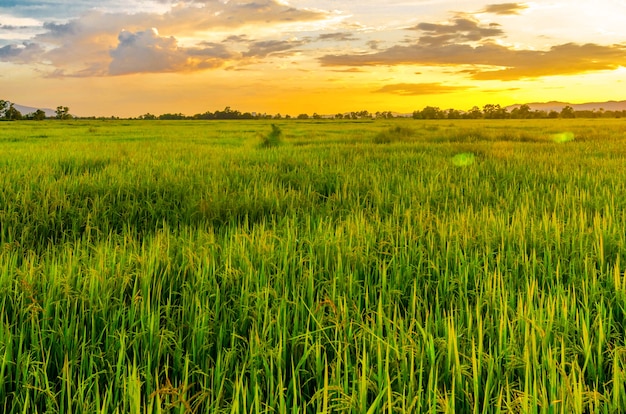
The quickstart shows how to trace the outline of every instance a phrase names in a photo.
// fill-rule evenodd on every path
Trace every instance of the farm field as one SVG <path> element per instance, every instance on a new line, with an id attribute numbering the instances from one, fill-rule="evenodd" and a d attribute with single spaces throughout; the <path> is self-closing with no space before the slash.
<path id="1" fill-rule="evenodd" d="M 44 412 L 165 413 L 474 412 L 618 413 L 626 410 L 626 123 L 617 119 L 568 120 L 350 121 L 57 121 L 0 123 L 0 402 L 4 413 Z"/>

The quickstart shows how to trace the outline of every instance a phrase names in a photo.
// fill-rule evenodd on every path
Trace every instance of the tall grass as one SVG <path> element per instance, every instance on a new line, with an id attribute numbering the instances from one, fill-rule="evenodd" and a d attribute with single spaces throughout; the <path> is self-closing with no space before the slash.
<path id="1" fill-rule="evenodd" d="M 624 174 L 626 128 L 620 122 L 441 122 L 323 123 L 285 122 L 280 125 L 284 144 L 269 152 L 257 148 L 258 134 L 268 130 L 268 123 L 133 122 L 15 123 L 0 129 L 0 399 L 3 412 L 117 412 L 121 413 L 206 412 L 622 412 L 626 407 L 625 275 L 626 181 Z M 374 144 L 378 132 L 411 127 L 412 135 L 383 146 Z M 473 164 L 454 165 L 455 154 L 475 153 Z M 555 143 L 551 135 L 570 131 L 575 140 Z"/>

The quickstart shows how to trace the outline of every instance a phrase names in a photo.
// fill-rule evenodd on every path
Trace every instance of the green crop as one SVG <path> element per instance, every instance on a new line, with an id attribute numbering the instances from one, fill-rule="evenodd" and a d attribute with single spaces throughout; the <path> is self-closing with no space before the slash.
<path id="1" fill-rule="evenodd" d="M 129 413 L 473 412 L 618 413 L 626 410 L 626 126 L 620 120 L 446 121 L 385 120 L 376 122 L 275 120 L 226 122 L 94 121 L 7 123 L 0 124 L 0 396 L 2 412 Z M 265 150 L 257 141 L 276 132 L 281 144 Z"/>

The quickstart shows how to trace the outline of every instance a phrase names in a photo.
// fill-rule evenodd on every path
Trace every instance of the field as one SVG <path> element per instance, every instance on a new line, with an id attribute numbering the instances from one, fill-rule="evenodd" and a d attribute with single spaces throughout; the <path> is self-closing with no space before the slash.
<path id="1" fill-rule="evenodd" d="M 414 120 L 338 121 L 57 121 L 0 123 L 0 410 L 6 413 L 133 413 L 472 412 L 619 413 L 626 408 L 626 120 L 418 121 Z"/>

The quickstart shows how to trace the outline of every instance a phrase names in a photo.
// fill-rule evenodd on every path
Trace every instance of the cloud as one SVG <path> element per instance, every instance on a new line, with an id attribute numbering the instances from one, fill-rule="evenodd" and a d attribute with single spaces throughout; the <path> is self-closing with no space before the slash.
<path id="1" fill-rule="evenodd" d="M 547 51 L 523 50 L 507 50 L 506 54 L 509 59 L 508 62 L 500 62 L 501 69 L 486 71 L 479 71 L 473 74 L 472 78 L 479 80 L 514 80 L 526 78 L 535 78 L 544 76 L 565 75 L 570 75 L 597 71 L 614 70 L 620 67 L 626 67 L 626 45 L 616 45 L 606 46 L 589 43 L 581 45 L 572 43 L 553 46 Z"/>
<path id="2" fill-rule="evenodd" d="M 7 45 L 3 47 L 0 47 L 0 61 L 18 63 L 27 63 L 31 61 L 33 57 L 41 53 L 41 49 L 38 44 L 30 43 L 25 43 L 20 45 Z"/>
<path id="3" fill-rule="evenodd" d="M 438 48 L 434 48 L 428 45 L 418 43 L 406 46 L 396 45 L 378 52 L 372 53 L 333 55 L 326 55 L 321 57 L 320 61 L 323 66 L 371 66 L 386 65 L 390 66 L 399 65 L 430 65 L 447 64 L 451 65 L 470 64 L 481 64 L 485 59 L 481 57 L 482 53 L 477 49 L 468 45 L 456 44 L 451 44 L 443 45 Z M 501 50 L 506 49 L 500 46 Z"/>
<path id="4" fill-rule="evenodd" d="M 206 42 L 202 42 L 197 46 L 201 46 L 187 49 L 188 54 L 192 56 L 209 56 L 213 58 L 226 59 L 231 59 L 236 57 L 236 54 L 229 50 L 222 43 Z"/>
<path id="5" fill-rule="evenodd" d="M 365 71 L 361 69 L 353 67 L 352 68 L 342 69 L 338 69 L 332 70 L 333 72 L 346 73 L 364 73 Z"/>
<path id="6" fill-rule="evenodd" d="M 2 60 L 6 61 L 21 54 L 22 51 L 23 50 L 14 45 L 8 45 L 1 48 L 0 49 L 0 60 Z"/>
<path id="7" fill-rule="evenodd" d="M 0 46 L 3 46 L 12 44 L 16 45 L 25 42 L 30 42 L 34 36 L 42 31 L 42 23 L 29 19 L 20 18 L 16 19 L 11 16 L 7 16 L 0 14 L 0 41 Z"/>
<path id="8" fill-rule="evenodd" d="M 441 83 L 420 83 L 416 84 L 406 83 L 401 83 L 395 84 L 386 85 L 375 91 L 377 93 L 388 93 L 403 96 L 433 95 L 437 94 L 450 93 L 470 89 L 466 86 L 455 86 L 445 85 Z"/>
<path id="9" fill-rule="evenodd" d="M 407 46 L 394 46 L 381 52 L 364 54 L 326 55 L 319 59 L 323 66 L 358 66 L 395 65 L 478 65 L 495 67 L 491 70 L 475 69 L 471 74 L 471 78 L 479 80 L 511 80 L 559 75 L 565 75 L 605 70 L 612 70 L 626 65 L 626 46 L 621 45 L 605 46 L 594 44 L 581 45 L 572 43 L 554 46 L 545 51 L 529 50 L 516 50 L 492 43 L 488 43 L 476 47 L 462 44 L 449 44 L 436 48 L 418 44 Z"/>
<path id="10" fill-rule="evenodd" d="M 226 42 L 241 43 L 248 42 L 248 39 L 246 35 L 232 35 L 230 36 L 229 36 L 223 41 Z"/>
<path id="11" fill-rule="evenodd" d="M 40 27 L 41 31 L 28 41 L 37 47 L 31 46 L 27 54 L 23 45 L 9 43 L 0 58 L 5 61 L 38 64 L 52 76 L 102 76 L 141 72 L 162 72 L 198 70 L 219 67 L 228 59 L 251 57 L 261 58 L 273 54 L 289 50 L 303 43 L 282 41 L 253 42 L 246 56 L 233 54 L 222 45 L 201 42 L 195 45 L 180 46 L 176 38 L 192 38 L 199 33 L 244 27 L 249 25 L 271 27 L 285 23 L 325 20 L 330 14 L 321 11 L 295 8 L 274 0 L 223 1 L 213 0 L 195 1 L 191 0 L 185 2 L 161 1 L 163 7 L 169 5 L 169 10 L 159 13 L 136 10 L 132 12 L 105 12 L 92 9 L 63 23 L 47 22 Z M 128 2 L 103 0 L 103 9 L 109 10 Z M 249 42 L 245 36 L 231 36 L 225 40 L 231 42 Z M 145 29 L 155 27 L 169 36 L 161 36 L 154 30 Z M 61 2 L 64 8 L 70 2 Z M 91 0 L 92 6 L 97 2 Z"/>
<path id="12" fill-rule="evenodd" d="M 233 55 L 221 44 L 204 43 L 202 48 L 180 48 L 177 41 L 174 37 L 160 36 L 157 30 L 153 28 L 148 30 L 132 33 L 124 30 L 119 35 L 119 45 L 110 53 L 112 58 L 108 71 L 110 75 L 121 75 L 134 73 L 167 72 L 190 71 L 218 67 L 223 65 L 226 60 Z"/>
<path id="13" fill-rule="evenodd" d="M 175 32 L 184 31 L 205 31 L 211 28 L 235 28 L 253 24 L 266 26 L 284 23 L 319 21 L 329 17 L 329 13 L 317 10 L 299 9 L 281 3 L 275 0 L 243 1 L 232 1 L 224 2 L 211 0 L 186 3 L 178 3 L 167 13 L 163 15 L 161 26 L 169 31 Z"/>
<path id="14" fill-rule="evenodd" d="M 10 31 L 19 30 L 31 27 L 29 26 L 23 26 L 9 25 L 5 25 L 0 23 L 0 30 L 3 31 Z"/>
<path id="15" fill-rule="evenodd" d="M 374 50 L 378 50 L 382 42 L 378 40 L 371 40 L 367 42 L 367 46 L 371 48 L 370 49 Z"/>
<path id="16" fill-rule="evenodd" d="M 346 32 L 339 32 L 335 33 L 326 33 L 319 35 L 318 40 L 325 41 L 334 41 L 334 42 L 338 41 L 342 42 L 343 41 L 350 41 L 359 40 L 355 37 L 354 37 L 352 33 Z"/>
<path id="17" fill-rule="evenodd" d="M 596 71 L 613 70 L 626 65 L 626 44 L 607 45 L 567 43 L 553 46 L 546 50 L 533 50 L 515 49 L 496 43 L 494 38 L 505 34 L 497 24 L 483 26 L 473 19 L 462 17 L 457 17 L 447 24 L 421 23 L 410 29 L 423 32 L 421 36 L 407 45 L 401 44 L 367 53 L 329 54 L 318 59 L 323 66 L 343 66 L 356 67 L 386 65 L 429 65 L 460 66 L 465 69 L 469 66 L 474 66 L 466 73 L 472 78 L 478 80 L 513 80 L 560 75 L 569 75 Z"/>
<path id="18" fill-rule="evenodd" d="M 503 88 L 495 89 L 483 89 L 479 91 L 482 93 L 493 93 L 512 92 L 518 91 L 520 90 L 524 90 L 521 88 L 516 87 L 512 88 L 508 88 L 502 89 Z"/>
<path id="19" fill-rule="evenodd" d="M 156 29 L 152 29 L 134 33 L 123 31 L 119 34 L 119 44 L 116 49 L 112 50 L 110 54 L 113 59 L 109 66 L 109 73 L 113 75 L 117 75 L 142 72 L 169 72 L 179 70 L 183 68 L 187 62 L 187 57 L 185 52 L 179 49 L 175 38 L 171 37 L 161 37 Z"/>
<path id="20" fill-rule="evenodd" d="M 420 23 L 411 29 L 423 32 L 427 34 L 421 37 L 421 42 L 430 45 L 437 45 L 452 42 L 480 41 L 505 34 L 498 24 L 494 23 L 481 27 L 478 21 L 465 17 L 454 18 L 451 24 Z"/>
<path id="21" fill-rule="evenodd" d="M 491 4 L 486 6 L 482 11 L 484 13 L 488 13 L 502 15 L 517 15 L 522 11 L 528 8 L 528 5 L 521 3 L 503 3 L 499 4 Z"/>
<path id="22" fill-rule="evenodd" d="M 138 1 L 118 0 L 82 0 L 78 1 L 74 0 L 2 0 L 0 3 L 0 14 L 7 13 L 16 16 L 21 16 L 48 21 L 52 20 L 57 21 L 67 21 L 92 10 L 96 9 L 108 13 L 127 13 L 131 14 L 143 12 L 154 12 L 161 13 L 174 3 L 179 1 L 143 0 Z"/>
<path id="23" fill-rule="evenodd" d="M 243 54 L 244 57 L 264 58 L 270 55 L 280 54 L 284 56 L 286 54 L 293 54 L 293 49 L 307 43 L 303 41 L 277 40 L 271 40 L 269 41 L 260 41 L 252 42 L 248 51 Z M 285 53 L 289 51 L 292 53 Z"/>

